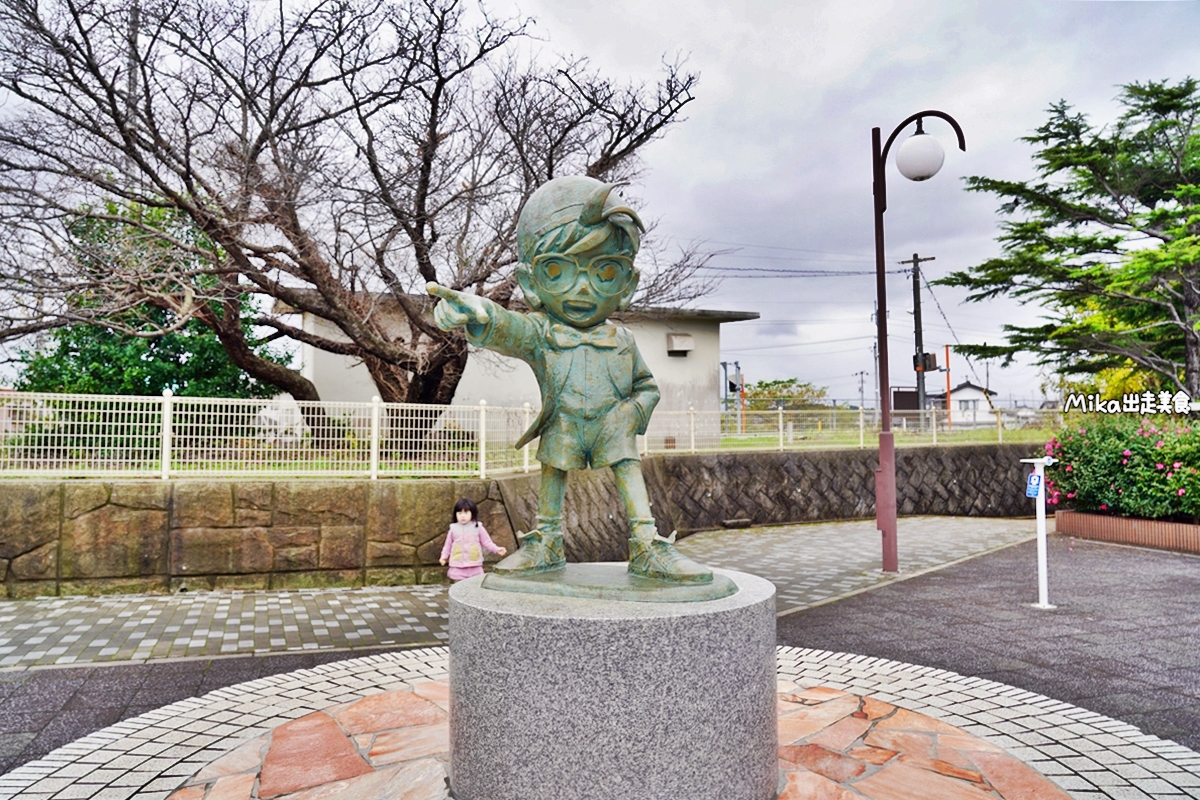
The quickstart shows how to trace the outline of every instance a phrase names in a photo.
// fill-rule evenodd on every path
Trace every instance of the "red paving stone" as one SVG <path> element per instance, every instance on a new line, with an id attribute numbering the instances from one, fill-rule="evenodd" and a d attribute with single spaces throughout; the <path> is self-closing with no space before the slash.
<path id="1" fill-rule="evenodd" d="M 844 783 L 865 774 L 866 765 L 856 759 L 815 744 L 779 746 L 778 757 L 782 762 L 790 762 L 838 783 Z"/>
<path id="2" fill-rule="evenodd" d="M 388 732 L 377 735 L 368 752 L 368 757 L 373 764 L 395 763 L 409 760 L 423 756 L 432 756 L 446 751 L 449 738 L 449 724 L 441 723 Z"/>
<path id="3" fill-rule="evenodd" d="M 870 698 L 823 687 L 801 689 L 793 683 L 779 683 L 779 764 L 787 783 L 779 800 L 1069 800 L 1069 796 L 1042 776 L 1001 749 L 940 721 Z M 385 692 L 303 716 L 276 728 L 272 733 L 243 744 L 203 768 L 167 800 L 438 800 L 444 797 L 449 756 L 449 690 L 446 681 L 421 682 L 411 690 Z"/>
<path id="4" fill-rule="evenodd" d="M 997 800 L 1001 795 L 967 782 L 944 776 L 928 770 L 902 763 L 894 763 L 886 766 L 876 773 L 853 783 L 853 789 L 874 800 Z"/>
<path id="5" fill-rule="evenodd" d="M 435 704 L 444 711 L 449 712 L 449 688 L 448 683 L 441 681 L 422 681 L 414 684 L 413 689 L 414 694 Z"/>
<path id="6" fill-rule="evenodd" d="M 958 766 L 945 760 L 925 758 L 918 755 L 906 755 L 899 757 L 899 763 L 905 764 L 936 772 L 942 775 L 956 778 L 978 784 L 983 783 L 982 774 L 977 770 Z"/>
<path id="7" fill-rule="evenodd" d="M 256 778 L 255 774 L 243 774 L 226 776 L 217 779 L 208 793 L 206 800 L 251 800 Z"/>
<path id="8" fill-rule="evenodd" d="M 876 765 L 882 765 L 897 755 L 896 751 L 865 745 L 849 748 L 847 754 L 866 763 Z"/>
<path id="9" fill-rule="evenodd" d="M 861 800 L 862 796 L 845 788 L 830 780 L 814 773 L 802 770 L 787 773 L 787 783 L 785 789 L 776 800 Z"/>
<path id="10" fill-rule="evenodd" d="M 437 722 L 446 719 L 446 713 L 432 703 L 409 692 L 398 693 L 390 692 L 370 696 L 349 705 L 334 714 L 335 719 L 348 734 L 376 732 Z"/>
<path id="11" fill-rule="evenodd" d="M 279 726 L 272 734 L 272 741 L 262 765 L 258 798 L 268 798 L 335 781 L 342 780 L 373 771 L 372 767 L 365 761 L 331 716 L 321 712 L 315 712 Z"/>
<path id="12" fill-rule="evenodd" d="M 1022 800 L 1070 800 L 1069 795 L 1046 781 L 1040 774 L 1026 765 L 1002 753 L 984 752 L 973 752 L 969 756 L 979 767 L 986 779 L 1006 798 L 1022 798 Z"/>
<path id="13" fill-rule="evenodd" d="M 857 712 L 853 715 L 842 719 L 809 738 L 810 743 L 818 744 L 835 750 L 842 751 L 860 739 L 871 727 L 871 720 L 857 717 Z"/>

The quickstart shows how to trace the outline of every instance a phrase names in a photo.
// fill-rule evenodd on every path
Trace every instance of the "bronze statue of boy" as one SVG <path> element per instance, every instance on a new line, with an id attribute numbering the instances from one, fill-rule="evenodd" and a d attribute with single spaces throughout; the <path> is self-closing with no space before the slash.
<path id="1" fill-rule="evenodd" d="M 469 343 L 526 361 L 532 367 L 542 394 L 542 411 L 516 447 L 540 436 L 537 457 L 542 464 L 536 530 L 519 535 L 520 549 L 496 565 L 496 573 L 529 574 L 565 567 L 561 514 L 568 471 L 611 466 L 631 527 L 629 572 L 640 576 L 676 582 L 711 583 L 712 571 L 682 555 L 656 528 L 636 446 L 636 435 L 644 433 L 660 394 L 630 332 L 606 321 L 611 314 L 628 306 L 640 278 L 633 263 L 644 227 L 638 216 L 613 193 L 615 186 L 587 177 L 558 177 L 539 187 L 522 208 L 516 231 L 520 260 L 516 273 L 531 314 L 512 312 L 487 299 L 428 283 L 427 292 L 441 299 L 433 311 L 436 324 L 445 330 L 464 326 Z"/>

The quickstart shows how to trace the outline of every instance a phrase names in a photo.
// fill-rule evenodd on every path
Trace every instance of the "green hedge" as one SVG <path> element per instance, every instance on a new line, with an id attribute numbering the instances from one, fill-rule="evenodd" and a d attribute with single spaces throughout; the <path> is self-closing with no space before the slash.
<path id="1" fill-rule="evenodd" d="M 1061 433 L 1045 445 L 1046 453 L 1060 461 L 1047 469 L 1047 502 L 1051 505 L 1066 504 L 1077 510 L 1156 519 L 1196 520 L 1200 513 L 1200 426 L 1194 428 L 1186 417 L 1139 418 L 1119 417 L 1091 420 Z"/>

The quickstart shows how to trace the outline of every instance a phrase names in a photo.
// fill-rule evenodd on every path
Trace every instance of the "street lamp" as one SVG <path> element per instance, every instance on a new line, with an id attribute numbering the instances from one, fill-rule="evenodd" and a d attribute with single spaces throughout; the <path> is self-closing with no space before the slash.
<path id="1" fill-rule="evenodd" d="M 965 138 L 959 125 L 952 117 L 942 111 L 928 110 L 911 115 L 895 128 L 881 149 L 881 131 L 879 127 L 872 128 L 873 180 L 877 293 L 877 335 L 878 339 L 881 428 L 879 436 L 879 467 L 876 473 L 876 491 L 877 527 L 882 535 L 883 571 L 898 572 L 897 533 L 897 502 L 894 441 L 891 425 L 891 404 L 888 365 L 887 321 L 883 215 L 887 207 L 885 169 L 887 155 L 898 134 L 912 122 L 916 121 L 916 133 L 899 146 L 896 157 L 897 167 L 905 177 L 915 181 L 927 180 L 937 173 L 944 160 L 944 153 L 939 143 L 923 131 L 923 117 L 937 117 L 948 121 L 957 135 L 959 148 L 965 152 Z"/>

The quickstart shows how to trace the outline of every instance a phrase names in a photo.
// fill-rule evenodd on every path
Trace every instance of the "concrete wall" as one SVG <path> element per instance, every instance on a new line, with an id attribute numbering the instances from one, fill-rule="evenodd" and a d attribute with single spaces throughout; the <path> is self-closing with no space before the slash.
<path id="1" fill-rule="evenodd" d="M 720 405 L 720 322 L 714 319 L 696 318 L 650 318 L 628 312 L 615 320 L 633 334 L 640 352 L 658 383 L 662 396 L 658 410 L 687 411 L 690 402 L 698 410 L 718 410 Z M 520 407 L 528 401 L 534 408 L 540 407 L 540 393 L 531 368 L 522 361 L 471 347 L 468 360 L 453 401 L 455 405 L 477 405 L 481 398 L 493 406 Z M 307 346 L 302 347 L 302 373 L 315 384 L 324 401 L 368 402 L 377 392 L 367 369 L 360 361 Z M 327 321 L 305 314 L 304 327 L 306 331 L 334 340 L 345 340 L 345 336 Z M 667 333 L 687 333 L 692 335 L 695 349 L 686 356 L 668 356 Z M 396 331 L 403 328 L 396 322 Z"/>
<path id="2" fill-rule="evenodd" d="M 498 544 L 513 549 L 516 531 L 531 529 L 536 511 L 537 473 L 488 480 L 395 480 L 165 481 L 15 480 L 0 482 L 0 580 L 8 597 L 125 592 L 378 585 L 441 581 L 445 571 L 436 564 L 456 499 L 469 496 L 479 504 L 481 519 Z M 650 456 L 643 464 L 656 518 L 663 534 L 747 524 L 765 525 L 874 516 L 874 450 Z M 1019 460 L 1033 450 L 1029 445 L 984 445 L 898 450 L 899 511 L 905 515 L 1021 516 L 1032 513 Z M 626 559 L 628 527 L 609 470 L 571 475 L 564 524 L 570 561 Z"/>

